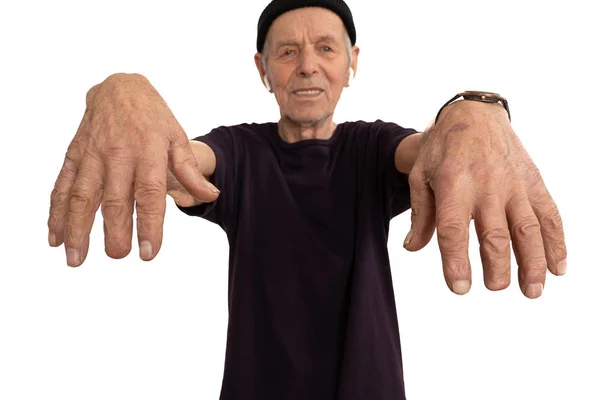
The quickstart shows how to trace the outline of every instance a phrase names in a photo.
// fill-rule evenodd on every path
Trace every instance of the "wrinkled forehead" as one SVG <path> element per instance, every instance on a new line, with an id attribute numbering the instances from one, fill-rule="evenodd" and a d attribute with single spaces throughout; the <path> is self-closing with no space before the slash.
<path id="1" fill-rule="evenodd" d="M 267 40 L 270 43 L 294 42 L 299 44 L 306 43 L 315 43 L 321 40 L 326 39 L 343 43 L 345 39 L 345 34 L 346 30 L 342 20 L 337 14 L 327 9 L 318 7 L 307 7 L 289 11 L 276 18 L 268 31 Z"/>

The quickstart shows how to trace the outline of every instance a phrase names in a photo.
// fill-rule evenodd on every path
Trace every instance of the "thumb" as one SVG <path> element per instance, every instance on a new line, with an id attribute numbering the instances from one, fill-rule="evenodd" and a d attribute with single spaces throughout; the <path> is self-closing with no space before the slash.
<path id="1" fill-rule="evenodd" d="M 425 247 L 430 241 L 434 233 L 435 229 L 436 210 L 434 193 L 427 182 L 422 168 L 415 164 L 409 175 L 410 196 L 411 204 L 411 228 L 404 242 L 404 247 L 410 251 L 417 251 Z"/>
<path id="2" fill-rule="evenodd" d="M 207 180 L 205 178 L 200 171 L 197 160 L 188 139 L 185 135 L 177 135 L 177 138 L 172 141 L 169 157 L 169 168 L 180 185 L 194 198 L 202 202 L 211 202 L 216 200 L 219 194 L 219 190 Z"/>

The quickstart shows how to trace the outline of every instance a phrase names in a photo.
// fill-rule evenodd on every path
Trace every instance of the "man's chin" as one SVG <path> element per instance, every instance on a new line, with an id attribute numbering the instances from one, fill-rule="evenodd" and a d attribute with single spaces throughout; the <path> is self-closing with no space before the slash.
<path id="1" fill-rule="evenodd" d="M 316 125 L 325 121 L 330 117 L 331 113 L 303 113 L 301 114 L 290 114 L 286 115 L 287 119 L 291 122 L 297 125 L 308 127 Z"/>

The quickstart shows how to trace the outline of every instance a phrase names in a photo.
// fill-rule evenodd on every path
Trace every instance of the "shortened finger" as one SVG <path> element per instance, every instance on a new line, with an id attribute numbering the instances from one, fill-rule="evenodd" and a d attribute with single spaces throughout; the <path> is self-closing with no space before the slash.
<path id="1" fill-rule="evenodd" d="M 137 232 L 141 259 L 147 261 L 152 260 L 156 255 L 161 247 L 163 234 L 163 227 L 166 204 L 166 195 L 167 191 L 166 184 L 168 163 L 166 154 L 163 156 L 156 156 L 151 159 L 141 159 L 136 167 L 134 179 L 134 196 L 136 204 Z"/>
<path id="2" fill-rule="evenodd" d="M 510 234 L 506 217 L 505 203 L 504 196 L 498 193 L 487 193 L 478 195 L 474 215 L 475 226 L 480 246 L 480 253 L 483 269 L 485 286 L 490 290 L 501 290 L 506 288 L 510 285 L 511 275 L 511 247 Z"/>
<path id="3" fill-rule="evenodd" d="M 67 257 L 67 264 L 73 267 L 81 265 L 84 261 L 87 255 L 89 244 L 89 236 L 95 218 L 95 214 L 99 207 L 102 195 L 103 187 L 103 166 L 100 160 L 94 157 L 88 156 L 82 162 L 76 179 L 68 198 L 68 209 L 64 233 L 64 237 L 65 249 Z"/>
<path id="4" fill-rule="evenodd" d="M 509 199 L 506 209 L 507 220 L 511 235 L 513 249 L 518 265 L 518 274 L 520 287 L 524 295 L 530 298 L 537 298 L 542 294 L 545 281 L 547 265 L 543 242 L 540 229 L 540 225 L 538 220 L 534 213 L 528 198 L 524 190 L 518 190 Z"/>
<path id="5" fill-rule="evenodd" d="M 105 163 L 105 181 L 101 208 L 104 221 L 105 247 L 105 251 L 108 256 L 116 259 L 125 257 L 130 253 L 132 244 L 134 198 L 133 194 L 134 164 L 135 160 L 127 155 L 118 156 L 114 155 Z"/>
<path id="6" fill-rule="evenodd" d="M 217 199 L 220 191 L 207 181 L 200 171 L 198 164 L 187 137 L 183 133 L 178 135 L 171 141 L 168 161 L 170 169 L 177 180 L 184 188 L 191 195 L 198 200 L 204 202 L 211 202 Z"/>

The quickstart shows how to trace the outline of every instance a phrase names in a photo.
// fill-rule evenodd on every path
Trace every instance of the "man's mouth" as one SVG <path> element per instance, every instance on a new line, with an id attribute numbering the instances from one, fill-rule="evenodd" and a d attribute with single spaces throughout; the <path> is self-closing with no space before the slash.
<path id="1" fill-rule="evenodd" d="M 299 90 L 293 91 L 293 95 L 294 94 L 301 97 L 307 97 L 316 96 L 322 93 L 324 91 L 320 89 L 302 89 L 304 90 Z"/>

